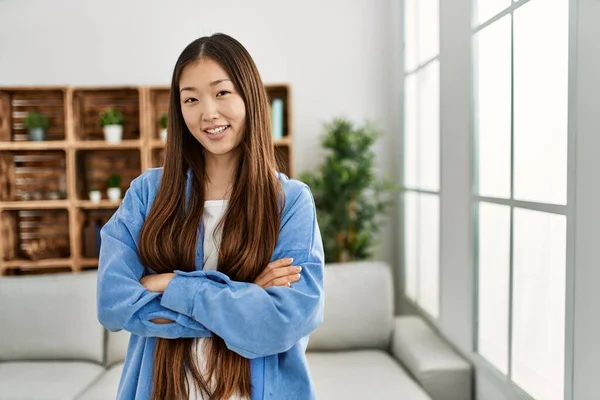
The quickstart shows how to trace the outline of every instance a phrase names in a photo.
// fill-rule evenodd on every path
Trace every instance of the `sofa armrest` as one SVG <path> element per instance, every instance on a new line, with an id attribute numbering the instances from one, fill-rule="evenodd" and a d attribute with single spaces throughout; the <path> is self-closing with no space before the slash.
<path id="1" fill-rule="evenodd" d="M 396 316 L 395 321 L 395 327 L 392 342 L 392 353 L 411 373 L 433 400 L 471 400 L 471 366 L 461 357 L 426 324 L 420 317 L 412 316 Z"/>

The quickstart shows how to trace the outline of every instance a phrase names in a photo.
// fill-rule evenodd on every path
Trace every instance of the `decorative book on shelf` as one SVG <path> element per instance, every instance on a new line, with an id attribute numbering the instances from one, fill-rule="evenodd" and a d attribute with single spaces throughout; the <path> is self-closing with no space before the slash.
<path id="1" fill-rule="evenodd" d="M 10 275 L 75 271 L 98 267 L 99 230 L 113 214 L 133 179 L 148 168 L 162 165 L 167 135 L 165 127 L 170 91 L 169 86 L 43 87 L 0 87 L 0 275 Z M 265 85 L 271 107 L 272 132 L 280 171 L 293 177 L 293 150 L 290 89 L 288 85 Z"/>

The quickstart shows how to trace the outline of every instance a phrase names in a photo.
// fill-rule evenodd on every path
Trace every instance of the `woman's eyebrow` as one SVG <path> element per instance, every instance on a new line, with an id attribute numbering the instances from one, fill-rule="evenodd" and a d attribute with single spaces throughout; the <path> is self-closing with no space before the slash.
<path id="1" fill-rule="evenodd" d="M 211 82 L 210 85 L 211 86 L 215 86 L 225 81 L 229 81 L 231 80 L 227 78 L 223 78 L 223 79 L 216 80 Z"/>
<path id="2" fill-rule="evenodd" d="M 232 81 L 228 78 L 224 78 L 222 79 L 221 79 L 210 82 L 209 86 L 215 86 L 223 82 L 228 81 Z M 187 90 L 188 91 L 194 91 L 198 90 L 196 88 L 191 86 L 189 86 L 181 88 L 180 93 Z"/>

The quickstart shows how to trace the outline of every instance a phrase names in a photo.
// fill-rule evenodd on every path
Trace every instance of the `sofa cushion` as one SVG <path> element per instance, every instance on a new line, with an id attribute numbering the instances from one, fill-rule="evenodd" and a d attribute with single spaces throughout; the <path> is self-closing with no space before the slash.
<path id="1" fill-rule="evenodd" d="M 464 359 L 453 350 L 449 344 L 440 337 L 425 323 L 421 317 L 413 316 L 396 317 L 395 323 L 396 329 L 393 337 L 392 352 L 397 358 L 412 374 L 434 400 L 469 400 L 471 396 L 471 366 Z"/>
<path id="2" fill-rule="evenodd" d="M 130 335 L 128 331 L 123 330 L 116 332 L 112 332 L 108 331 L 107 346 L 107 354 L 106 365 L 109 366 L 116 363 L 124 361 L 126 356 Z"/>
<path id="3" fill-rule="evenodd" d="M 318 400 L 357 399 L 394 399 L 417 400 L 431 400 L 419 385 L 415 383 L 396 361 L 386 352 L 374 350 L 365 350 L 361 351 L 336 352 L 328 353 L 306 353 Z"/>
<path id="4" fill-rule="evenodd" d="M 9 360 L 72 359 L 102 362 L 104 331 L 97 319 L 96 302 L 96 271 L 75 274 L 29 275 L 0 279 L 0 325 L 3 329 L 0 333 L 0 361 Z"/>
<path id="5" fill-rule="evenodd" d="M 71 400 L 94 382 L 105 370 L 97 364 L 86 362 L 75 362 L 69 361 L 59 362 L 42 361 L 38 362 L 0 362 L 0 400 Z"/>
<path id="6" fill-rule="evenodd" d="M 354 262 L 350 263 L 330 264 L 325 265 L 324 281 L 325 297 L 324 322 L 311 334 L 308 346 L 308 350 L 381 349 L 388 349 L 393 328 L 393 293 L 391 272 L 388 265 L 382 262 Z"/>
<path id="7" fill-rule="evenodd" d="M 100 377 L 96 382 L 77 397 L 77 400 L 97 400 L 116 399 L 119 384 L 124 364 L 120 363 L 113 366 Z"/>

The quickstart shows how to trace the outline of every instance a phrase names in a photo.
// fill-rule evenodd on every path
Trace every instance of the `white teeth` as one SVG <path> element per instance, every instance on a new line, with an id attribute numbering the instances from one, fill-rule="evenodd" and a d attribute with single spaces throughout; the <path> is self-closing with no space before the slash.
<path id="1" fill-rule="evenodd" d="M 207 129 L 206 132 L 212 134 L 217 134 L 221 132 L 227 128 L 229 126 L 227 125 L 214 129 Z"/>

